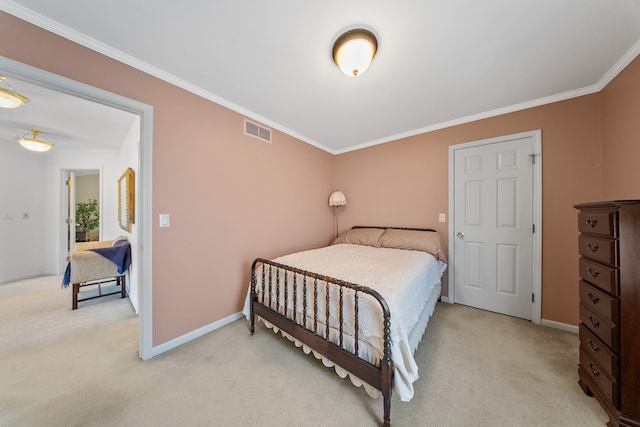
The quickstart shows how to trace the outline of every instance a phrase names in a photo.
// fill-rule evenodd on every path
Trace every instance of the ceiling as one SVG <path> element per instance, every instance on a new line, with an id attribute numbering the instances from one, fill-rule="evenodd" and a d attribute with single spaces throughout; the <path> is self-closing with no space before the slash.
<path id="1" fill-rule="evenodd" d="M 3 10 L 168 81 L 334 154 L 456 124 L 598 91 L 640 52 L 640 0 L 401 0 L 328 0 L 317 2 L 275 0 L 250 2 L 235 0 L 177 2 L 173 0 L 111 0 L 107 2 L 32 0 L 0 1 Z M 344 30 L 362 26 L 373 31 L 379 39 L 378 53 L 368 71 L 357 77 L 346 77 L 331 60 L 332 43 Z"/>
<path id="2" fill-rule="evenodd" d="M 10 77 L 7 81 L 15 91 L 29 98 L 29 103 L 14 109 L 0 109 L 0 144 L 8 143 L 17 144 L 16 137 L 27 135 L 31 136 L 30 129 L 42 131 L 38 138 L 54 143 L 54 147 L 75 149 L 98 148 L 110 149 L 117 148 L 121 145 L 134 122 L 136 116 L 130 113 L 22 81 Z"/>

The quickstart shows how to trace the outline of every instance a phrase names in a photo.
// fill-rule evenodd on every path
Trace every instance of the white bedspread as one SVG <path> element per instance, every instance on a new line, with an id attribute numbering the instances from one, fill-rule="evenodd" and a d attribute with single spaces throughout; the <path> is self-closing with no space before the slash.
<path id="1" fill-rule="evenodd" d="M 413 398 L 413 383 L 418 377 L 418 370 L 408 337 L 424 310 L 428 308 L 430 315 L 440 290 L 440 279 L 447 265 L 425 252 L 408 250 L 381 248 L 349 244 L 339 244 L 318 249 L 295 253 L 278 258 L 273 261 L 283 264 L 369 287 L 379 292 L 387 302 L 391 315 L 392 358 L 394 365 L 394 392 L 403 402 Z M 383 327 L 380 306 L 374 298 L 364 297 L 360 293 L 359 304 L 359 357 L 377 364 L 383 355 Z M 354 333 L 353 308 L 347 302 L 353 293 L 344 292 L 345 305 L 343 312 L 345 325 L 344 330 L 346 335 L 344 347 L 350 350 L 354 348 Z M 338 338 L 339 310 L 336 305 L 340 294 L 330 292 L 330 339 L 336 343 Z M 325 336 L 325 283 L 318 282 L 319 297 L 318 312 L 319 334 Z M 289 279 L 288 304 L 288 318 L 293 314 L 292 280 Z M 298 318 L 302 318 L 302 291 L 298 290 L 297 299 Z M 280 312 L 284 313 L 284 281 L 281 277 L 280 302 Z M 310 280 L 307 298 L 309 306 L 313 308 L 313 284 Z M 243 312 L 249 318 L 249 291 Z M 336 370 L 343 378 L 347 372 L 337 366 Z M 256 276 L 258 284 L 262 283 L 261 274 L 258 270 Z M 308 311 L 307 318 L 312 320 L 307 324 L 313 324 L 313 314 Z M 353 384 L 360 385 L 357 379 L 350 375 Z M 332 366 L 331 362 L 323 358 L 325 365 Z M 370 395 L 375 389 L 366 387 Z M 257 291 L 261 293 L 261 285 L 257 285 Z M 270 306 L 275 310 L 275 300 Z M 275 276 L 272 283 L 275 289 Z M 437 295 L 433 295 L 435 288 Z"/>

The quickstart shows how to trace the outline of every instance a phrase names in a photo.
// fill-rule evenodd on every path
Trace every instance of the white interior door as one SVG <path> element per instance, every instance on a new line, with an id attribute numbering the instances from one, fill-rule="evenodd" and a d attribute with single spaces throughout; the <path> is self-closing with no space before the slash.
<path id="1" fill-rule="evenodd" d="M 533 134 L 524 134 L 511 137 L 497 138 L 453 150 L 453 180 L 454 202 L 452 232 L 449 242 L 453 249 L 454 260 L 453 265 L 454 302 L 534 321 L 534 277 L 534 164 L 536 160 Z"/>

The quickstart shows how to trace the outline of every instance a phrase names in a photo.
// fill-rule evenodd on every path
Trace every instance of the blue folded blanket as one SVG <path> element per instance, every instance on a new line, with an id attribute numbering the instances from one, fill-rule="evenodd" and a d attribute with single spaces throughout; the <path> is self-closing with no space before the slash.
<path id="1" fill-rule="evenodd" d="M 90 249 L 90 250 L 97 253 L 112 262 L 117 266 L 117 270 L 119 274 L 124 274 L 131 264 L 131 251 L 129 242 L 126 240 L 118 240 L 110 247 Z M 62 284 L 63 287 L 67 287 L 70 283 L 70 262 L 66 268 Z"/>

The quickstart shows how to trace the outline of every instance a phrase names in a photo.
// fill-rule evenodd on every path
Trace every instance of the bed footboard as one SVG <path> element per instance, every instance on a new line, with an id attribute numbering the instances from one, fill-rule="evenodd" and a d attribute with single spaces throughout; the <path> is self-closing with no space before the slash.
<path id="1" fill-rule="evenodd" d="M 270 261 L 259 257 L 252 263 L 251 280 L 250 311 L 251 335 L 255 330 L 255 315 L 259 316 L 378 390 L 382 393 L 384 414 L 383 426 L 390 426 L 391 395 L 393 384 L 393 363 L 391 357 L 391 338 L 390 313 L 387 303 L 378 292 L 370 288 Z M 379 304 L 381 311 L 379 321 L 383 331 L 383 355 L 379 363 L 370 362 L 362 358 L 359 346 L 362 317 L 360 311 L 360 306 L 364 298 L 372 298 Z M 353 337 L 347 334 L 347 329 L 353 333 Z"/>

